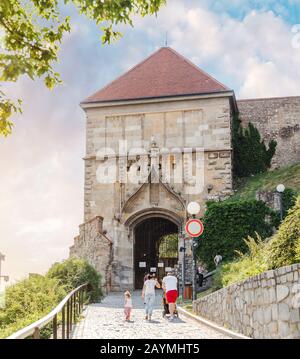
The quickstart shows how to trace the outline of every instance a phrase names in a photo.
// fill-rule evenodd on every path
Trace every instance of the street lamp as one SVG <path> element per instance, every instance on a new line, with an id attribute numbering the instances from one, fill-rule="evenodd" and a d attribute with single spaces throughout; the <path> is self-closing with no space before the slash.
<path id="1" fill-rule="evenodd" d="M 283 219 L 283 202 L 282 197 L 283 193 L 285 190 L 285 186 L 283 184 L 279 184 L 276 189 L 279 194 L 279 198 L 280 212 L 280 216 L 282 222 Z"/>
<path id="2" fill-rule="evenodd" d="M 196 242 L 194 236 L 192 239 L 192 254 L 193 258 L 192 269 L 192 286 L 193 300 L 196 300 L 197 298 L 196 287 L 196 251 L 195 253 L 196 246 Z M 187 206 L 187 210 L 188 214 L 195 218 L 195 216 L 199 213 L 201 209 L 200 205 L 196 202 L 190 202 Z"/>
<path id="3" fill-rule="evenodd" d="M 192 215 L 193 216 L 197 215 L 200 211 L 201 207 L 200 206 L 197 202 L 190 202 L 187 206 L 187 210 L 188 214 Z"/>

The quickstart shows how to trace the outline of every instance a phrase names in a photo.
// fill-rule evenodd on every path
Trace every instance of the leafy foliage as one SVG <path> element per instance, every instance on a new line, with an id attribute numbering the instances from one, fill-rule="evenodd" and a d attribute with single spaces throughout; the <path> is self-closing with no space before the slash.
<path id="1" fill-rule="evenodd" d="M 268 270 L 267 257 L 267 245 L 258 234 L 255 239 L 252 237 L 248 236 L 248 239 L 244 240 L 247 247 L 247 251 L 244 255 L 242 252 L 238 252 L 239 258 L 232 262 L 223 264 L 219 271 L 215 280 L 219 282 L 219 288 L 226 286 L 235 282 L 243 280 L 249 277 L 251 277 Z"/>
<path id="2" fill-rule="evenodd" d="M 208 207 L 203 219 L 204 226 L 205 230 L 199 241 L 197 252 L 199 259 L 208 266 L 209 269 L 214 269 L 214 264 L 213 259 L 218 253 L 222 256 L 224 261 L 229 261 L 234 259 L 236 255 L 235 250 L 244 251 L 248 248 L 243 238 L 255 235 L 256 231 L 263 239 L 269 237 L 273 232 L 273 223 L 266 220 L 268 216 L 272 215 L 273 211 L 268 208 L 263 202 L 254 200 L 242 201 L 233 202 L 229 201 L 208 203 Z"/>
<path id="3" fill-rule="evenodd" d="M 278 232 L 268 241 L 263 241 L 260 236 L 256 235 L 256 239 L 249 237 L 245 241 L 247 248 L 245 254 L 239 252 L 239 258 L 231 262 L 222 265 L 214 279 L 214 289 L 218 289 L 261 273 L 267 270 L 278 268 L 300 262 L 300 196 L 299 196 L 294 207 L 289 212 L 287 216 L 279 228 Z"/>
<path id="4" fill-rule="evenodd" d="M 21 100 L 18 101 L 17 104 L 6 98 L 5 94 L 0 90 L 0 135 L 8 136 L 11 132 L 12 130 L 13 124 L 9 119 L 13 113 L 20 113 L 21 111 Z"/>
<path id="5" fill-rule="evenodd" d="M 47 274 L 48 277 L 57 279 L 62 286 L 69 292 L 83 283 L 88 282 L 91 288 L 90 297 L 90 301 L 95 301 L 99 299 L 102 295 L 101 286 L 101 277 L 95 269 L 86 261 L 82 259 L 75 258 L 71 258 L 60 263 L 56 263 L 52 265 Z"/>
<path id="6" fill-rule="evenodd" d="M 299 264 L 300 260 L 300 237 L 299 237 L 296 243 L 295 248 L 295 258 L 296 262 L 298 262 Z"/>
<path id="7" fill-rule="evenodd" d="M 288 213 L 290 208 L 291 208 L 295 205 L 297 197 L 296 195 L 296 191 L 294 189 L 290 188 L 286 188 L 282 195 L 283 212 L 284 218 L 286 217 Z"/>
<path id="8" fill-rule="evenodd" d="M 277 232 L 270 242 L 270 249 L 268 255 L 268 262 L 270 268 L 276 268 L 287 265 L 292 264 L 297 262 L 296 254 L 296 249 L 300 235 L 300 196 L 299 196 L 294 207 L 290 211 Z"/>
<path id="9" fill-rule="evenodd" d="M 6 289 L 5 298 L 5 308 L 0 310 L 0 338 L 6 337 L 18 330 L 36 321 L 44 316 L 54 309 L 61 300 L 71 291 L 83 283 L 88 282 L 91 288 L 90 297 L 91 300 L 99 299 L 101 294 L 100 283 L 100 277 L 93 267 L 89 265 L 86 261 L 79 259 L 70 259 L 60 263 L 56 263 L 51 267 L 46 276 L 38 275 L 32 275 L 27 279 L 17 282 Z M 41 337 L 48 337 L 51 333 L 51 325 L 45 327 L 41 332 Z"/>
<path id="10" fill-rule="evenodd" d="M 15 284 L 8 287 L 5 294 L 6 303 L 5 308 L 0 310 L 0 338 L 4 338 L 23 327 L 28 325 L 46 315 L 61 301 L 66 294 L 65 289 L 59 285 L 58 280 L 54 278 L 49 278 L 42 276 L 31 276 L 30 278 L 22 280 Z"/>
<path id="11" fill-rule="evenodd" d="M 54 69 L 54 65 L 58 58 L 58 53 L 64 34 L 70 31 L 70 18 L 67 16 L 63 18 L 60 13 L 60 2 L 56 0 L 0 0 L 0 38 L 1 42 L 0 63 L 0 81 L 17 81 L 21 75 L 27 75 L 32 79 L 42 77 L 46 86 L 50 89 L 61 82 L 59 75 Z M 103 30 L 102 42 L 108 44 L 112 41 L 118 39 L 121 35 L 114 27 L 121 24 L 133 24 L 132 19 L 135 15 L 145 16 L 156 13 L 165 0 L 113 0 L 107 1 L 75 0 L 64 0 L 64 5 L 73 4 L 80 13 L 93 20 Z M 3 100 L 3 93 L 0 98 L 0 135 L 8 135 L 11 131 L 12 123 L 8 119 L 12 113 L 17 112 L 17 107 L 9 100 Z"/>
<path id="12" fill-rule="evenodd" d="M 261 137 L 257 128 L 250 122 L 245 130 L 241 125 L 241 121 L 237 115 L 233 118 L 233 149 L 234 153 L 233 158 L 233 167 L 235 176 L 240 177 L 246 177 L 267 171 L 271 165 L 271 161 L 276 151 L 277 142 L 274 140 L 269 141 L 268 150 L 265 144 Z"/>
<path id="13" fill-rule="evenodd" d="M 176 234 L 168 234 L 170 235 L 165 235 L 161 240 L 159 247 L 159 257 L 162 258 L 177 258 L 178 256 L 178 235 Z"/>

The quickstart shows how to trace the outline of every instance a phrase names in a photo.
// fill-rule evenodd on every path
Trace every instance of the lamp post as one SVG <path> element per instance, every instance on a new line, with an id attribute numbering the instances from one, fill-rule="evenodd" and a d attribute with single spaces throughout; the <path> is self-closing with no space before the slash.
<path id="1" fill-rule="evenodd" d="M 283 219 L 283 198 L 282 200 L 283 193 L 285 190 L 285 186 L 283 184 L 279 184 L 276 189 L 279 195 L 279 199 L 280 213 L 280 218 L 282 222 Z"/>
<path id="2" fill-rule="evenodd" d="M 193 259 L 192 264 L 192 290 L 193 300 L 196 300 L 197 298 L 196 287 L 196 254 L 195 249 L 196 243 L 195 238 L 192 238 L 192 255 Z M 189 215 L 190 215 L 194 218 L 199 213 L 201 208 L 199 204 L 196 202 L 190 202 L 187 207 L 187 211 Z"/>

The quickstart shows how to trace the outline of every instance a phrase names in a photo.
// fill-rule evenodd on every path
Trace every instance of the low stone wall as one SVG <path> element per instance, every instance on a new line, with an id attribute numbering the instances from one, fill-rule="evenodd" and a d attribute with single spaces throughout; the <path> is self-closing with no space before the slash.
<path id="1" fill-rule="evenodd" d="M 195 313 L 224 327 L 243 334 L 253 338 L 300 338 L 300 263 L 295 265 L 284 267 L 266 272 L 215 292 L 198 300 L 193 302 L 193 308 Z"/>

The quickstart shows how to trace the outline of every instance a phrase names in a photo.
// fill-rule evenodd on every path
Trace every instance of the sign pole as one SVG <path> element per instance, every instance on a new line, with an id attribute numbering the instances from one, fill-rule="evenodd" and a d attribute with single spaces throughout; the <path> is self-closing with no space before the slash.
<path id="1" fill-rule="evenodd" d="M 192 240 L 192 296 L 193 300 L 197 300 L 196 281 L 196 249 L 195 247 L 196 243 L 195 238 L 199 237 L 203 234 L 204 228 L 203 224 L 200 220 L 196 219 L 194 215 L 193 214 L 193 219 L 191 219 L 187 222 L 185 227 L 186 231 L 186 232 Z"/>
<path id="2" fill-rule="evenodd" d="M 186 251 L 185 238 L 183 238 L 183 253 L 182 270 L 182 297 L 184 301 L 185 298 L 185 253 Z"/>
<path id="3" fill-rule="evenodd" d="M 192 286 L 193 300 L 195 300 L 197 299 L 196 286 L 196 261 L 195 244 L 195 240 L 196 239 L 192 238 L 192 254 L 193 258 L 192 265 Z"/>

